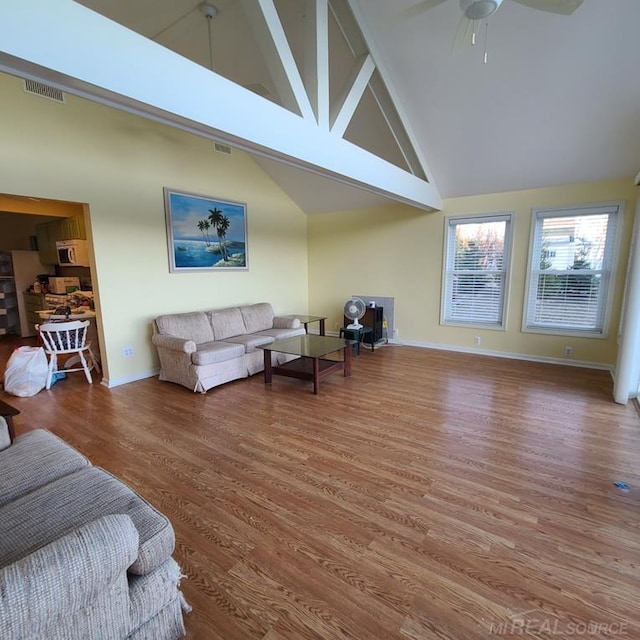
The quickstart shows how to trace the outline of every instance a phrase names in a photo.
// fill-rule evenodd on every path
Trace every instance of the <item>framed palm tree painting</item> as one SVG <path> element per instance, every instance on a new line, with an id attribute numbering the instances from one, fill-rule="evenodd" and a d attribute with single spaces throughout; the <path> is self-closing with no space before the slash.
<path id="1" fill-rule="evenodd" d="M 247 213 L 245 204 L 197 194 L 178 191 L 164 187 L 164 195 L 170 272 L 234 270 L 248 270 L 247 251 Z"/>

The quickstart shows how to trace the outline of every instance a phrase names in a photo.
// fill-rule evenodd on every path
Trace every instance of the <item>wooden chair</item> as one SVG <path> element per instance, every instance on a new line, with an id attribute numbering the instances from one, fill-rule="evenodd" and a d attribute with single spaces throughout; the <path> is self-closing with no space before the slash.
<path id="1" fill-rule="evenodd" d="M 90 369 L 94 367 L 100 371 L 96 358 L 91 349 L 91 343 L 86 341 L 89 321 L 51 322 L 35 326 L 41 337 L 44 349 L 49 357 L 49 362 L 46 389 L 50 389 L 54 374 L 60 371 L 66 373 L 78 371 L 84 371 L 87 380 L 91 385 L 92 381 Z M 58 369 L 58 355 L 75 354 L 81 366 L 74 367 L 73 357 L 68 360 L 62 369 Z M 89 363 L 85 357 L 85 351 L 88 355 Z"/>

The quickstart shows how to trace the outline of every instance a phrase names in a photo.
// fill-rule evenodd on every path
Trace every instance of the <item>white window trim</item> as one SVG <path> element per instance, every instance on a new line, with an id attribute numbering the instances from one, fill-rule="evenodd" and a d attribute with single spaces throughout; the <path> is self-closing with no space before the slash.
<path id="1" fill-rule="evenodd" d="M 451 327 L 478 328 L 487 330 L 506 331 L 507 326 L 508 303 L 510 290 L 512 250 L 514 234 L 514 224 L 515 216 L 513 210 L 482 214 L 473 214 L 450 216 L 444 218 L 444 231 L 441 290 L 440 325 Z M 505 272 L 501 315 L 502 319 L 501 324 L 471 323 L 458 322 L 446 320 L 447 296 L 447 281 L 449 234 L 452 224 L 469 223 L 499 222 L 506 221 L 507 225 L 505 236 L 505 249 L 503 257 L 504 270 Z"/>
<path id="2" fill-rule="evenodd" d="M 615 201 L 611 202 L 594 203 L 561 207 L 532 208 L 529 241 L 529 248 L 527 264 L 525 293 L 523 307 L 521 332 L 526 333 L 567 336 L 581 338 L 604 339 L 609 338 L 609 330 L 619 262 L 618 258 L 624 220 L 625 206 L 624 201 Z M 601 213 L 603 209 L 617 208 L 617 217 L 615 235 L 613 242 L 611 265 L 608 278 L 607 295 L 603 316 L 602 332 L 586 330 L 533 327 L 528 327 L 528 309 L 536 224 L 539 213 L 557 213 L 558 217 L 594 213 Z"/>

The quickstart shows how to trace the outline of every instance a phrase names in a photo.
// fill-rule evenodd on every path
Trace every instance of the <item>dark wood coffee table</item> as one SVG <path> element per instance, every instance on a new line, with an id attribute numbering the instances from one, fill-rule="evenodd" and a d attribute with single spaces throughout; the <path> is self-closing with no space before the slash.
<path id="1" fill-rule="evenodd" d="M 0 416 L 4 417 L 7 423 L 8 427 L 10 440 L 13 442 L 15 435 L 15 431 L 13 423 L 13 417 L 19 414 L 21 412 L 19 410 L 4 402 L 0 399 Z"/>
<path id="2" fill-rule="evenodd" d="M 319 394 L 320 379 L 337 372 L 343 372 L 344 377 L 350 377 L 352 356 L 351 349 L 352 341 L 339 338 L 308 334 L 292 338 L 280 340 L 260 347 L 264 352 L 264 378 L 265 384 L 271 384 L 273 374 L 313 381 L 314 394 Z M 271 352 L 277 352 L 300 356 L 284 364 L 276 366 L 272 365 Z M 342 360 L 325 359 L 326 355 L 342 351 Z"/>

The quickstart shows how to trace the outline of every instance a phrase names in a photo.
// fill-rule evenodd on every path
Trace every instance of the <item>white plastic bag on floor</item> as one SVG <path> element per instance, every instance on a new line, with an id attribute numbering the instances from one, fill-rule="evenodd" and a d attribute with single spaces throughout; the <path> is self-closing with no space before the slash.
<path id="1" fill-rule="evenodd" d="M 22 397 L 33 396 L 45 387 L 48 373 L 48 362 L 43 348 L 23 346 L 14 350 L 7 364 L 4 379 L 4 390 L 10 394 Z"/>

